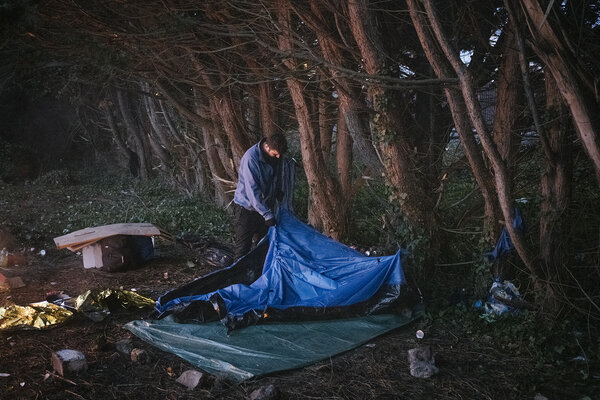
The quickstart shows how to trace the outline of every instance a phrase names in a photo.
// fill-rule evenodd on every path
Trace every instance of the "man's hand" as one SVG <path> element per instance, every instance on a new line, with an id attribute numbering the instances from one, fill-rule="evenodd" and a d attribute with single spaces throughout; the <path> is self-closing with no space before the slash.
<path id="1" fill-rule="evenodd" d="M 276 220 L 274 217 L 272 218 L 271 218 L 265 221 L 265 225 L 268 227 L 275 226 L 277 221 Z"/>

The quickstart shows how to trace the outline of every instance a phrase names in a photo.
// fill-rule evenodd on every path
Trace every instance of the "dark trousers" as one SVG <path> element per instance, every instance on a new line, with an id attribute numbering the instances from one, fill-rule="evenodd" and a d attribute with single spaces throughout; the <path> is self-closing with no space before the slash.
<path id="1" fill-rule="evenodd" d="M 265 224 L 264 218 L 257 211 L 250 211 L 239 205 L 234 203 L 235 208 L 234 212 L 235 218 L 235 225 L 234 229 L 236 237 L 235 247 L 234 251 L 236 260 L 248 253 L 252 249 L 253 239 L 259 240 L 267 233 L 268 229 Z"/>

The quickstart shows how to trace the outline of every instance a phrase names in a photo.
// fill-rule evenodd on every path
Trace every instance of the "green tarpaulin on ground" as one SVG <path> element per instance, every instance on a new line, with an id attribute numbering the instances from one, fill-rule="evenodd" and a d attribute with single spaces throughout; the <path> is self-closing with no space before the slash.
<path id="1" fill-rule="evenodd" d="M 223 375 L 238 382 L 257 376 L 279 371 L 302 367 L 354 348 L 386 332 L 405 325 L 423 315 L 423 306 L 417 306 L 410 316 L 406 315 L 384 314 L 333 320 L 254 325 L 240 330 L 235 330 L 227 334 L 227 328 L 220 322 L 197 324 L 182 324 L 174 322 L 171 317 L 155 321 L 131 321 L 125 327 L 142 339 L 165 351 L 175 354 L 201 369 L 216 375 Z"/>

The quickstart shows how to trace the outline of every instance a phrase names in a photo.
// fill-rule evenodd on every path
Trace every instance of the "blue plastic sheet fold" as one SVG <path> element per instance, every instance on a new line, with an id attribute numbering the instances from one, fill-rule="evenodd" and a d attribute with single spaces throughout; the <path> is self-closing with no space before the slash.
<path id="1" fill-rule="evenodd" d="M 195 302 L 215 302 L 215 295 L 221 307 L 215 305 L 222 319 L 237 320 L 249 313 L 260 315 L 267 314 L 269 309 L 278 311 L 292 309 L 319 309 L 325 312 L 332 307 L 345 307 L 369 301 L 377 294 L 383 303 L 389 301 L 390 297 L 397 297 L 402 286 L 406 283 L 402 268 L 400 250 L 394 256 L 368 257 L 351 248 L 323 235 L 297 219 L 290 211 L 284 209 L 279 213 L 277 225 L 268 231 L 268 249 L 260 268 L 261 273 L 252 282 L 236 283 L 210 291 L 204 291 L 195 284 L 184 290 L 179 289 L 160 297 L 156 305 L 157 312 L 162 314 L 181 309 Z M 236 269 L 236 263 L 229 268 Z M 246 262 L 243 257 L 239 262 Z"/>

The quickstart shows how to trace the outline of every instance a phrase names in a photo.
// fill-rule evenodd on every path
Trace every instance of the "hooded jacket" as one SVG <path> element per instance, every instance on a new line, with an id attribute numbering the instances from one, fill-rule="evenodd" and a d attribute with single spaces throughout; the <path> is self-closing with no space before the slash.
<path id="1" fill-rule="evenodd" d="M 234 197 L 234 202 L 239 205 L 251 211 L 257 211 L 266 221 L 274 217 L 272 208 L 275 202 L 276 184 L 276 178 L 280 162 L 277 160 L 269 162 L 266 158 L 262 150 L 264 139 L 246 151 L 241 160 L 238 172 L 238 182 Z"/>

